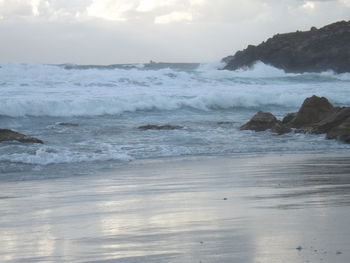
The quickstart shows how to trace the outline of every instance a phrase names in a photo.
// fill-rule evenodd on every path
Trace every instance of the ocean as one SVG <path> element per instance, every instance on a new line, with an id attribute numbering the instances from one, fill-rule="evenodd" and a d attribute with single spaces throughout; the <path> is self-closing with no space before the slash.
<path id="1" fill-rule="evenodd" d="M 223 65 L 218 62 L 205 64 L 167 63 L 113 65 L 106 66 L 65 64 L 59 65 L 51 65 L 4 63 L 0 64 L 0 127 L 17 131 L 43 140 L 44 144 L 23 144 L 15 142 L 0 143 L 0 181 L 13 181 L 46 179 L 69 176 L 82 176 L 133 164 L 135 160 L 206 155 L 239 155 L 265 153 L 339 152 L 350 150 L 350 145 L 332 140 L 326 140 L 324 135 L 316 135 L 292 133 L 279 136 L 266 132 L 239 131 L 239 127 L 248 120 L 259 110 L 271 112 L 280 119 L 288 113 L 297 111 L 305 98 L 313 95 L 324 96 L 335 106 L 350 105 L 350 74 L 336 74 L 332 72 L 295 74 L 287 74 L 283 71 L 258 62 L 252 69 L 233 71 L 219 70 Z M 184 126 L 181 130 L 141 130 L 137 127 L 148 124 L 161 125 L 166 124 Z"/>

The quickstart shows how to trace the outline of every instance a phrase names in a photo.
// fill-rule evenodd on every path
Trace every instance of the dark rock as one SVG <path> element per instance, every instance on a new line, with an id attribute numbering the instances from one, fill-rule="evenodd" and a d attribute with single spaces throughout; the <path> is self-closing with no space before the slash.
<path id="1" fill-rule="evenodd" d="M 22 134 L 11 130 L 5 129 L 0 129 L 0 142 L 9 141 L 16 141 L 24 143 L 38 143 L 43 144 L 43 141 L 39 139 Z"/>
<path id="2" fill-rule="evenodd" d="M 326 138 L 329 139 L 334 139 L 348 143 L 350 143 L 350 117 L 346 119 L 346 120 L 336 127 L 333 128 L 327 133 Z"/>
<path id="3" fill-rule="evenodd" d="M 224 69 L 233 70 L 250 67 L 254 65 L 258 60 L 262 62 L 284 70 L 287 72 L 293 72 L 297 73 L 306 72 L 320 72 L 328 70 L 332 70 L 338 73 L 350 72 L 350 22 L 343 21 L 331 24 L 319 29 L 313 28 L 309 31 L 299 31 L 292 33 L 278 34 L 257 46 L 249 45 L 245 50 L 236 52 L 234 56 L 228 56 L 222 60 L 227 63 Z"/>
<path id="4" fill-rule="evenodd" d="M 216 123 L 219 125 L 230 125 L 235 124 L 235 122 L 227 121 L 220 121 Z"/>
<path id="5" fill-rule="evenodd" d="M 240 127 L 240 130 L 253 130 L 258 132 L 259 131 L 265 131 L 265 130 L 273 128 L 276 124 L 278 122 L 275 116 L 272 114 L 268 112 L 262 112 L 260 111 L 252 117 L 252 119 L 245 124 Z"/>
<path id="6" fill-rule="evenodd" d="M 152 125 L 148 124 L 148 125 L 139 126 L 138 129 L 143 130 L 172 130 L 181 129 L 185 128 L 183 126 L 175 125 Z"/>
<path id="7" fill-rule="evenodd" d="M 336 108 L 332 114 L 318 123 L 312 128 L 311 133 L 318 134 L 327 133 L 333 128 L 340 125 L 342 123 L 348 118 L 350 117 L 350 107 L 347 107 L 343 108 Z"/>
<path id="8" fill-rule="evenodd" d="M 279 135 L 285 134 L 291 132 L 291 128 L 297 128 L 293 131 L 296 133 L 305 133 L 322 134 L 326 133 L 326 139 L 334 139 L 348 143 L 350 143 L 350 107 L 333 107 L 326 98 L 314 96 L 315 95 L 306 99 L 297 113 L 290 113 L 281 121 L 277 120 L 275 116 L 268 112 L 262 112 L 260 111 L 252 117 L 252 119 L 240 127 L 241 130 L 245 130 L 264 131 L 268 129 Z"/>
<path id="9" fill-rule="evenodd" d="M 306 99 L 297 113 L 294 119 L 289 122 L 290 126 L 294 128 L 299 128 L 305 126 L 309 126 L 321 121 L 332 114 L 333 107 L 326 98 L 313 95 L 313 96 Z"/>
<path id="10" fill-rule="evenodd" d="M 291 128 L 279 121 L 271 128 L 271 132 L 275 133 L 279 135 L 281 135 L 291 132 Z"/>
<path id="11" fill-rule="evenodd" d="M 282 122 L 283 124 L 287 124 L 289 123 L 296 117 L 297 113 L 289 113 L 283 118 Z"/>
<path id="12" fill-rule="evenodd" d="M 294 133 L 305 134 L 311 133 L 312 127 L 301 127 L 303 128 L 298 128 L 294 130 Z"/>
<path id="13" fill-rule="evenodd" d="M 71 126 L 72 127 L 79 126 L 79 124 L 77 123 L 61 122 L 57 123 L 57 125 L 62 126 Z"/>

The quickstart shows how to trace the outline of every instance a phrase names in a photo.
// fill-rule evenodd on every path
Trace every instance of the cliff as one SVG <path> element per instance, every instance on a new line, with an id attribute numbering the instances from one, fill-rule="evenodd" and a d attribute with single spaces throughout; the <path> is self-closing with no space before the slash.
<path id="1" fill-rule="evenodd" d="M 328 70 L 332 70 L 338 73 L 350 72 L 350 21 L 340 21 L 318 29 L 314 27 L 309 31 L 298 31 L 293 33 L 279 34 L 256 46 L 250 45 L 245 49 L 223 59 L 227 64 L 224 69 L 233 70 L 241 68 L 251 67 L 255 62 L 259 61 L 284 70 L 288 72 L 300 73 L 305 72 L 319 72 Z"/>

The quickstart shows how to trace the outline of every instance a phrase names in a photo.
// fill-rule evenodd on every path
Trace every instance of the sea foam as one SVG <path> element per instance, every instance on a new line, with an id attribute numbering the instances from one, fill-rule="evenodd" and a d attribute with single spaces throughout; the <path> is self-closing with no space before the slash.
<path id="1" fill-rule="evenodd" d="M 133 158 L 127 154 L 122 152 L 118 149 L 110 145 L 105 144 L 100 150 L 90 151 L 80 151 L 68 148 L 69 147 L 49 146 L 44 145 L 36 148 L 29 152 L 28 153 L 28 149 L 23 149 L 23 151 L 18 153 L 6 154 L 0 155 L 0 161 L 28 164 L 41 165 L 57 164 L 70 163 L 89 162 L 94 161 L 108 161 L 113 160 L 117 161 L 126 162 L 133 160 Z"/>
<path id="2" fill-rule="evenodd" d="M 331 72 L 303 74 L 287 74 L 282 70 L 258 62 L 252 69 L 232 71 L 216 69 L 221 67 L 220 63 L 201 64 L 196 68 L 180 70 L 172 68 L 148 69 L 143 66 L 127 68 L 116 67 L 102 68 L 89 66 L 83 70 L 72 67 L 68 70 L 61 66 L 47 65 L 3 64 L 0 73 L 2 95 L 0 99 L 0 115 L 16 117 L 21 116 L 92 116 L 121 114 L 127 112 L 158 110 L 175 110 L 187 107 L 200 110 L 227 109 L 238 107 L 257 108 L 272 105 L 283 107 L 297 108 L 306 97 L 314 94 L 327 97 L 334 104 L 350 104 L 350 98 L 348 94 L 349 74 L 335 74 Z"/>

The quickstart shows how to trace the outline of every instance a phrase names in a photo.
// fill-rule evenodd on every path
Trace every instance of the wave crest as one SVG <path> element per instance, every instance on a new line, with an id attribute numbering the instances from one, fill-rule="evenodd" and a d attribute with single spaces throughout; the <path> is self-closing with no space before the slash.
<path id="1" fill-rule="evenodd" d="M 109 114 L 120 114 L 127 112 L 158 110 L 175 110 L 187 107 L 201 110 L 220 109 L 227 109 L 237 107 L 262 107 L 272 105 L 283 107 L 299 107 L 305 98 L 314 94 L 327 97 L 334 104 L 350 104 L 350 98 L 348 94 L 348 85 L 350 81 L 350 74 L 335 74 L 331 72 L 300 74 L 287 74 L 283 71 L 259 62 L 252 69 L 232 71 L 218 70 L 221 62 L 202 64 L 197 67 L 186 65 L 153 69 L 137 66 L 127 69 L 109 65 L 114 70 L 101 70 L 92 65 L 88 70 L 66 70 L 62 67 L 43 65 L 2 64 L 1 72 L 3 81 L 1 85 L 2 95 L 0 99 L 0 115 L 16 117 L 23 116 L 93 116 Z"/>

